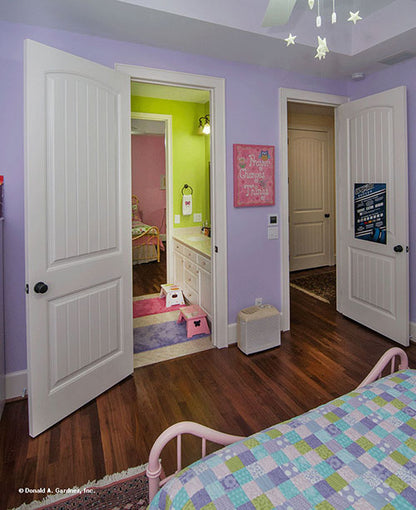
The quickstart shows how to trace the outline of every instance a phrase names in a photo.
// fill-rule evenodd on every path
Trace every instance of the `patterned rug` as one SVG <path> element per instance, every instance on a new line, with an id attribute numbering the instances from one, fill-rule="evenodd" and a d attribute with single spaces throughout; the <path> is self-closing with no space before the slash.
<path id="1" fill-rule="evenodd" d="M 24 504 L 13 510 L 30 510 L 35 509 L 50 510 L 145 510 L 148 505 L 148 481 L 145 474 L 146 464 L 123 472 L 108 476 L 98 481 L 90 482 L 84 486 L 65 490 L 66 494 L 63 497 L 62 494 L 50 496 L 42 501 L 35 501 L 29 504 Z"/>
<path id="2" fill-rule="evenodd" d="M 134 329 L 134 354 L 138 353 L 184 342 L 194 340 L 208 336 L 209 335 L 203 334 L 195 335 L 189 339 L 187 337 L 185 321 L 179 324 L 175 321 L 171 321 L 162 323 L 139 327 Z"/>
<path id="3" fill-rule="evenodd" d="M 138 300 L 133 302 L 133 318 L 136 318 L 151 315 L 168 312 L 176 310 L 185 305 L 174 305 L 168 308 L 165 307 L 166 298 L 155 297 L 157 298 L 153 298 Z"/>
<path id="4" fill-rule="evenodd" d="M 336 300 L 336 269 L 307 276 L 291 277 L 290 286 L 326 303 L 335 304 Z"/>

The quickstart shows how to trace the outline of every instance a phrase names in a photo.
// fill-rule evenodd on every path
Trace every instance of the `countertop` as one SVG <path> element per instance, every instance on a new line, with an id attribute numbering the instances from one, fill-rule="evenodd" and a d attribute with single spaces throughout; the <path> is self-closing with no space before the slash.
<path id="1" fill-rule="evenodd" d="M 188 246 L 203 255 L 211 258 L 211 238 L 204 235 L 198 231 L 188 232 L 181 232 L 179 229 L 174 230 L 173 238 L 182 243 Z"/>

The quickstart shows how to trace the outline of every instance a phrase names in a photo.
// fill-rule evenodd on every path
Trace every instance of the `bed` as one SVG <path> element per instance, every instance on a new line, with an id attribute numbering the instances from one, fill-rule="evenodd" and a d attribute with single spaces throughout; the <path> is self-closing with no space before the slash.
<path id="1" fill-rule="evenodd" d="M 132 195 L 132 253 L 133 265 L 156 261 L 160 263 L 160 250 L 164 250 L 164 246 L 160 238 L 159 228 L 154 225 L 147 225 L 141 221 L 139 206 L 139 201 L 136 195 Z"/>
<path id="2" fill-rule="evenodd" d="M 161 434 L 151 450 L 148 467 L 150 509 L 186 508 L 191 509 L 226 509 L 277 508 L 297 510 L 311 508 L 322 510 L 363 509 L 415 509 L 416 503 L 416 370 L 409 370 L 406 353 L 397 347 L 387 352 L 357 389 L 309 412 L 245 438 L 224 434 L 191 422 L 182 422 L 171 427 Z M 181 438 L 187 432 L 202 438 L 202 459 L 181 470 Z M 176 436 L 178 446 L 178 471 L 169 477 L 165 477 L 160 460 L 163 447 Z M 226 447 L 205 457 L 206 440 L 213 441 Z M 387 367 L 391 373 L 382 377 Z"/>

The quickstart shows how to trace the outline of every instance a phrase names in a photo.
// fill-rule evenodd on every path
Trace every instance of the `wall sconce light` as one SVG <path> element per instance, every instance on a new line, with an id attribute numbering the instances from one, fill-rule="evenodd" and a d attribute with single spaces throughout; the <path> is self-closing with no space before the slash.
<path id="1" fill-rule="evenodd" d="M 209 114 L 199 118 L 199 125 L 198 130 L 200 134 L 206 134 L 206 135 L 210 134 L 211 131 L 210 126 Z"/>

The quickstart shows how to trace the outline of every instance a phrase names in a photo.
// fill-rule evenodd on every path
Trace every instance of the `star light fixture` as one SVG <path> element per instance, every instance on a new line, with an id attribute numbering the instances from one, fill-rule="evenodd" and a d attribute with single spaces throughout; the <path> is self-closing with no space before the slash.
<path id="1" fill-rule="evenodd" d="M 320 60 L 325 59 L 326 55 L 329 51 L 328 46 L 326 41 L 326 37 L 322 37 L 318 36 L 318 45 L 316 49 L 317 53 L 314 57 Z M 350 17 L 346 20 L 353 22 L 355 26 L 358 21 L 363 19 L 359 14 L 359 10 L 355 12 L 349 11 Z M 317 14 L 315 23 L 317 28 L 321 28 L 322 24 L 322 19 L 320 9 L 320 0 L 317 0 Z M 334 24 L 337 22 L 337 16 L 335 8 L 335 0 L 332 0 L 332 6 L 331 23 Z M 285 39 L 287 46 L 291 45 L 295 45 L 295 40 L 297 36 L 290 33 L 288 37 Z M 315 0 L 307 0 L 310 10 L 314 9 L 315 4 Z"/>
<path id="2" fill-rule="evenodd" d="M 295 40 L 297 36 L 294 36 L 290 33 L 288 37 L 284 40 L 287 42 L 287 46 L 291 45 L 292 44 L 294 45 L 295 44 Z"/>
<path id="3" fill-rule="evenodd" d="M 320 59 L 318 60 L 325 59 L 326 55 L 329 51 L 326 40 L 326 38 L 322 38 L 318 35 L 318 42 L 317 53 L 314 57 Z"/>
<path id="4" fill-rule="evenodd" d="M 349 14 L 350 14 L 350 18 L 348 18 L 348 21 L 352 21 L 355 25 L 357 22 L 358 21 L 363 19 L 359 16 L 359 11 L 358 11 L 354 13 L 350 11 Z"/>

